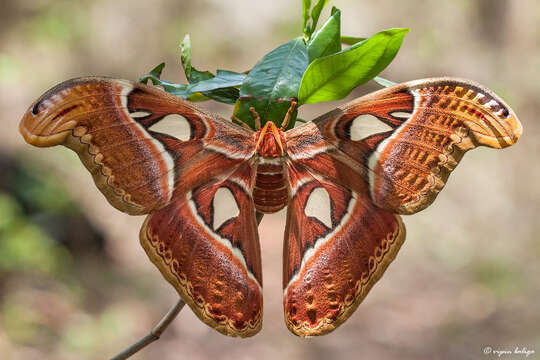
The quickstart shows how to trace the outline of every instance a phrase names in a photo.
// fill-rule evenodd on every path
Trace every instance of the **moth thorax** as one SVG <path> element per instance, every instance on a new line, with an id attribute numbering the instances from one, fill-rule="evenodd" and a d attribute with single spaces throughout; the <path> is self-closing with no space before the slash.
<path id="1" fill-rule="evenodd" d="M 274 126 L 273 131 L 268 131 L 260 133 L 259 136 L 263 136 L 259 143 L 258 149 L 258 154 L 263 157 L 268 158 L 278 157 L 282 156 L 285 150 L 285 140 L 284 135 L 282 130 Z"/>

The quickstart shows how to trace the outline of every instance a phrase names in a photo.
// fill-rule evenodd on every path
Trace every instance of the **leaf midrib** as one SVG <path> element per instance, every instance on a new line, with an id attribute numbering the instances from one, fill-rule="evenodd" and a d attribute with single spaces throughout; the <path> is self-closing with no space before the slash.
<path id="1" fill-rule="evenodd" d="M 278 76 L 275 77 L 275 82 L 269 95 L 270 95 L 267 99 L 266 103 L 264 107 L 264 116 L 260 117 L 264 120 L 266 117 L 270 104 L 273 100 L 273 97 L 276 92 L 277 94 L 277 85 L 281 76 L 283 73 L 284 69 L 289 62 L 293 52 L 296 48 L 299 42 L 299 41 L 303 41 L 302 39 L 298 38 L 297 38 L 295 42 L 293 47 L 290 50 L 287 56 L 286 60 L 280 70 Z"/>
<path id="2" fill-rule="evenodd" d="M 365 52 L 362 56 L 357 58 L 342 70 L 338 76 L 340 76 L 349 69 L 357 62 L 367 54 Z M 332 76 L 331 78 L 330 76 L 326 78 L 326 80 L 316 89 L 320 89 L 328 83 L 329 83 L 332 78 L 337 76 Z M 314 91 L 310 91 L 310 93 L 309 97 L 306 97 L 306 100 L 309 100 L 313 95 L 316 91 L 317 90 L 312 90 Z M 382 53 L 383 55 L 386 50 L 388 43 L 385 47 L 385 49 Z M 305 101 L 302 103 L 306 103 Z"/>

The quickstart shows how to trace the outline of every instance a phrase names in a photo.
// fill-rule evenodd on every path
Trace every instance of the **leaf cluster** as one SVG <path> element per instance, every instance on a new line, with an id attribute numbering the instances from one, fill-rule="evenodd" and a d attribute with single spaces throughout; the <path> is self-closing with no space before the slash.
<path id="1" fill-rule="evenodd" d="M 180 46 L 182 50 L 181 61 L 189 84 L 177 84 L 160 79 L 164 63 L 157 66 L 148 74 L 142 77 L 140 81 L 162 86 L 165 91 L 191 101 L 201 101 L 212 100 L 235 105 L 233 114 L 236 121 L 242 121 L 255 129 L 254 119 L 250 108 L 254 108 L 260 116 L 263 124 L 271 120 L 279 127 L 294 100 L 298 105 L 293 112 L 289 127 L 293 127 L 299 105 L 344 99 L 356 87 L 374 78 L 381 85 L 388 86 L 394 83 L 377 76 L 395 57 L 409 28 L 399 28 L 384 30 L 368 38 L 341 35 L 341 11 L 333 6 L 330 16 L 317 31 L 317 25 L 322 11 L 329 0 L 317 0 L 313 6 L 310 0 L 303 0 L 302 23 L 303 34 L 279 46 L 267 54 L 249 71 L 242 73 L 225 70 L 217 70 L 215 75 L 208 71 L 197 70 L 192 65 L 191 39 L 187 34 Z"/>

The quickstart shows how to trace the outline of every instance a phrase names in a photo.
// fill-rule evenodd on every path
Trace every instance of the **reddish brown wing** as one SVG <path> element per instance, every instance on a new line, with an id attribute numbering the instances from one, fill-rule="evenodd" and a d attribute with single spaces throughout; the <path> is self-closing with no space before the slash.
<path id="1" fill-rule="evenodd" d="M 83 163 L 92 174 L 96 184 L 111 204 L 120 210 L 132 214 L 150 213 L 141 232 L 141 242 L 151 260 L 202 320 L 222 333 L 234 336 L 251 336 L 260 329 L 262 305 L 260 252 L 252 199 L 253 159 L 255 148 L 254 133 L 219 117 L 202 111 L 190 103 L 152 87 L 123 80 L 90 77 L 67 81 L 45 93 L 26 113 L 20 124 L 20 130 L 26 141 L 37 146 L 64 145 L 77 152 Z"/>
<path id="2" fill-rule="evenodd" d="M 254 152 L 254 133 L 212 114 L 199 109 L 190 103 L 152 87 L 127 81 L 95 77 L 68 80 L 47 92 L 28 109 L 20 124 L 20 131 L 27 142 L 36 146 L 64 145 L 75 151 L 94 178 L 96 184 L 111 204 L 120 210 L 132 214 L 145 214 L 164 206 L 173 198 L 173 192 L 179 197 L 204 181 L 228 171 L 251 157 Z M 179 126 L 183 124 L 183 141 L 169 134 L 160 132 L 164 123 Z"/>
<path id="3" fill-rule="evenodd" d="M 319 335 L 330 331 L 348 318 L 393 259 L 405 237 L 404 227 L 395 213 L 409 214 L 422 210 L 432 202 L 465 152 L 479 145 L 502 148 L 513 144 L 522 133 L 521 125 L 512 110 L 498 97 L 487 89 L 467 81 L 442 78 L 415 81 L 388 88 L 350 102 L 315 120 L 285 133 L 289 160 L 288 169 L 291 191 L 284 250 L 284 301 L 287 325 L 295 333 L 302 336 Z"/>
<path id="4" fill-rule="evenodd" d="M 369 184 L 371 198 L 379 206 L 398 213 L 409 214 L 422 210 L 431 204 L 442 189 L 448 177 L 466 151 L 482 145 L 497 148 L 504 148 L 516 142 L 522 132 L 522 126 L 513 111 L 497 96 L 488 89 L 468 81 L 448 78 L 415 81 L 394 86 L 371 94 L 346 104 L 306 125 L 287 132 L 288 145 L 291 158 L 316 172 L 323 174 L 351 189 L 356 189 L 362 177 Z"/>
<path id="5" fill-rule="evenodd" d="M 260 330 L 262 318 L 262 280 L 260 252 L 254 206 L 251 192 L 254 175 L 250 164 L 244 164 L 231 175 L 221 180 L 211 180 L 197 187 L 190 192 L 177 199 L 169 205 L 148 216 L 141 231 L 141 244 L 167 280 L 178 289 L 182 297 L 191 307 L 200 319 L 217 330 L 229 336 L 252 336 Z"/>
<path id="6" fill-rule="evenodd" d="M 396 255 L 405 238 L 405 228 L 399 216 L 375 206 L 369 199 L 367 187 L 361 192 L 353 191 L 325 178 L 316 178 L 299 164 L 289 164 L 288 171 L 291 183 L 291 201 L 288 209 L 284 251 L 284 308 L 287 327 L 295 334 L 301 336 L 321 335 L 333 330 L 351 315 Z"/>

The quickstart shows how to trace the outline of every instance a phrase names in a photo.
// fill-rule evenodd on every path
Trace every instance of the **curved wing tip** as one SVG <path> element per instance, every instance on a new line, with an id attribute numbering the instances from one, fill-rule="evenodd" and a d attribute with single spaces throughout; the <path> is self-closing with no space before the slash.
<path id="1" fill-rule="evenodd" d="M 512 134 L 509 134 L 512 136 L 510 145 L 512 145 L 516 143 L 523 133 L 523 127 L 520 121 L 513 111 L 512 110 L 510 119 L 512 119 L 514 123 L 510 124 L 510 125 L 512 129 Z"/>
<path id="2" fill-rule="evenodd" d="M 30 109 L 25 115 L 19 124 L 19 132 L 27 143 L 34 146 L 41 147 L 48 147 L 56 145 L 62 144 L 71 131 L 72 130 L 65 130 L 57 133 L 49 134 L 38 134 L 30 129 L 34 128 L 35 119 L 29 119 L 33 116 Z"/>

